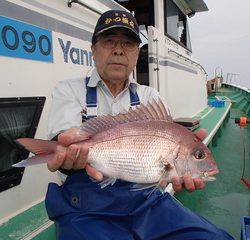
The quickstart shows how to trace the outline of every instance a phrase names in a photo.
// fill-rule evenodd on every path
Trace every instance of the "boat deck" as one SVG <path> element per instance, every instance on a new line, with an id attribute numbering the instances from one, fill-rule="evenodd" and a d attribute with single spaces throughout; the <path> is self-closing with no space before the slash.
<path id="1" fill-rule="evenodd" d="M 46 213 L 44 201 L 32 207 L 18 215 L 12 218 L 8 221 L 0 225 L 0 240 L 28 240 L 32 239 L 39 240 L 56 240 L 56 233 L 54 223 L 48 219 L 47 213 Z"/>
<path id="2" fill-rule="evenodd" d="M 225 229 L 233 235 L 236 239 L 240 239 L 240 225 L 241 217 L 250 214 L 250 200 L 249 189 L 240 181 L 243 168 L 243 145 L 242 136 L 245 136 L 246 154 L 246 160 L 248 160 L 248 176 L 250 179 L 250 170 L 249 157 L 248 153 L 250 144 L 250 126 L 240 129 L 234 122 L 234 118 L 246 115 L 246 110 L 250 117 L 248 110 L 250 109 L 250 102 L 247 97 L 232 89 L 222 89 L 219 95 L 221 98 L 230 97 L 233 101 L 233 106 L 228 100 L 223 108 L 213 108 L 209 107 L 195 117 L 201 118 L 200 128 L 206 128 L 208 135 L 204 142 L 210 147 L 217 162 L 220 170 L 216 181 L 208 183 L 205 189 L 191 193 L 184 191 L 175 195 L 185 206 L 201 215 L 220 227 Z M 6 222 L 0 225 L 0 240 L 15 240 L 19 239 L 26 240 L 32 239 L 39 240 L 47 239 L 48 240 L 55 240 L 56 236 L 55 225 L 48 219 L 43 201 Z"/>

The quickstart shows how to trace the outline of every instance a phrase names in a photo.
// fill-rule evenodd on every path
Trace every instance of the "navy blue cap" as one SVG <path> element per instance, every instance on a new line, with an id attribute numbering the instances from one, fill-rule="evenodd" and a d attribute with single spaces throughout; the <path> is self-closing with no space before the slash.
<path id="1" fill-rule="evenodd" d="M 92 37 L 92 44 L 95 44 L 97 40 L 97 36 L 108 30 L 110 30 L 116 28 L 120 28 L 127 29 L 134 38 L 140 43 L 141 43 L 141 39 L 140 39 L 138 23 L 134 17 L 130 12 L 118 10 L 110 10 L 108 11 L 103 13 L 98 20 Z"/>

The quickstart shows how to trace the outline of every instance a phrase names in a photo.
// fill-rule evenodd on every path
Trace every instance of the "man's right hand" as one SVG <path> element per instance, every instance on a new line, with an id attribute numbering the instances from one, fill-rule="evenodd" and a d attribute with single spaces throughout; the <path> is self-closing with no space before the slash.
<path id="1" fill-rule="evenodd" d="M 67 170 L 72 169 L 77 170 L 85 168 L 89 176 L 97 180 L 98 181 L 102 181 L 103 177 L 102 173 L 90 166 L 87 162 L 89 148 L 87 144 L 76 144 L 77 141 L 85 140 L 89 137 L 82 134 L 80 135 L 78 134 L 79 128 L 72 128 L 58 135 L 58 142 L 67 147 L 63 149 L 58 149 L 54 157 L 48 163 L 48 169 L 53 172 L 59 169 L 60 167 Z"/>

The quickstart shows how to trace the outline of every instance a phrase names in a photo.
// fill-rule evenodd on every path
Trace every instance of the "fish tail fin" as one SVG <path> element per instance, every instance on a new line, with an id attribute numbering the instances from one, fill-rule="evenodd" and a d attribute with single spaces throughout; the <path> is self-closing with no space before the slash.
<path id="1" fill-rule="evenodd" d="M 242 177 L 241 180 L 250 190 L 250 181 L 249 181 L 246 179 Z"/>
<path id="2" fill-rule="evenodd" d="M 39 154 L 45 155 L 53 153 L 56 151 L 58 146 L 61 146 L 58 142 L 54 141 L 44 140 L 28 138 L 20 138 L 16 140 L 17 143 L 22 146 L 29 151 L 37 155 L 41 155 Z"/>
<path id="3" fill-rule="evenodd" d="M 55 153 L 51 153 L 53 154 L 42 154 L 34 156 L 31 157 L 21 161 L 17 163 L 12 165 L 12 167 L 24 167 L 46 163 L 55 156 Z"/>

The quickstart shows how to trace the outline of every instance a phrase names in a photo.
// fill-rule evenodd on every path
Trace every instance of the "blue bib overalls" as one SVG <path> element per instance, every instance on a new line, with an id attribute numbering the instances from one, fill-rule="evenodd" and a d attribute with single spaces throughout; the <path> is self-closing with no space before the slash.
<path id="1" fill-rule="evenodd" d="M 54 183 L 49 183 L 46 199 L 46 207 L 50 219 L 54 221 L 57 229 L 57 239 L 62 240 L 151 240 L 155 239 L 162 240 L 220 240 L 233 239 L 230 235 L 215 226 L 202 217 L 195 214 L 176 201 L 172 196 L 167 193 L 163 195 L 158 191 L 156 191 L 148 197 L 152 189 L 136 191 L 131 191 L 132 183 L 118 180 L 113 186 L 107 186 L 102 190 L 97 182 L 93 182 L 87 175 L 84 170 L 80 170 L 69 176 L 68 176 L 64 184 L 60 186 Z M 97 99 L 96 88 L 87 87 L 86 101 L 87 107 L 87 118 L 94 117 L 97 115 Z M 131 106 L 141 104 L 137 95 L 130 91 L 130 96 Z"/>

